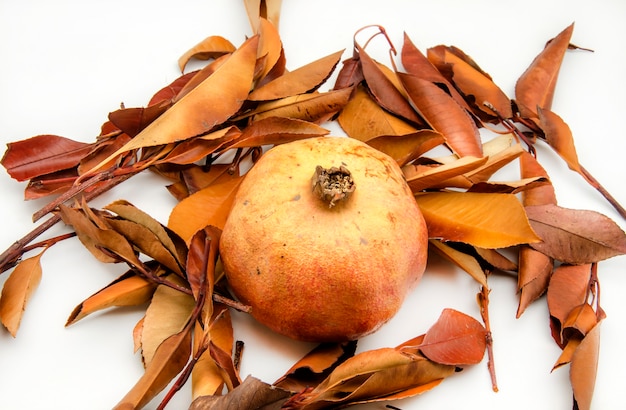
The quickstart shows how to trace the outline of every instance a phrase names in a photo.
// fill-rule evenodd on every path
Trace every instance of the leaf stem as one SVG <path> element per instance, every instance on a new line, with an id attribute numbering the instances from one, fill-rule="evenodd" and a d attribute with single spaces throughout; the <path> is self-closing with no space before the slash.
<path id="1" fill-rule="evenodd" d="M 626 219 L 626 210 L 606 189 L 600 184 L 598 180 L 593 177 L 586 168 L 579 164 L 580 168 L 581 174 L 586 181 L 598 191 L 599 191 L 604 198 L 615 208 L 622 218 Z"/>

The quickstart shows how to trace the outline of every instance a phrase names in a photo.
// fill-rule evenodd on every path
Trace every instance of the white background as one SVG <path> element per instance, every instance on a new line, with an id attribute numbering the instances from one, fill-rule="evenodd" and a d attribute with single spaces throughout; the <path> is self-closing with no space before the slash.
<path id="1" fill-rule="evenodd" d="M 580 51 L 566 53 L 553 107 L 572 127 L 582 164 L 626 205 L 625 172 L 626 133 L 624 127 L 626 83 L 626 3 L 620 0 L 578 1 L 441 1 L 285 0 L 280 29 L 290 70 L 345 47 L 344 59 L 350 55 L 353 33 L 363 25 L 383 24 L 399 50 L 404 30 L 422 51 L 439 44 L 455 45 L 471 55 L 512 98 L 515 82 L 547 40 L 575 21 L 572 43 L 595 50 L 594 54 Z M 178 77 L 177 58 L 207 35 L 219 34 L 239 45 L 251 32 L 241 0 L 171 1 L 70 1 L 3 0 L 0 4 L 0 140 L 1 144 L 45 133 L 56 134 L 91 143 L 108 113 L 123 103 L 128 107 L 143 106 L 155 91 Z M 74 306 L 122 273 L 124 267 L 98 264 L 75 239 L 54 247 L 43 257 L 43 280 L 28 307 L 16 340 L 4 331 L 0 331 L 0 409 L 105 409 L 113 407 L 143 373 L 139 356 L 133 353 L 131 332 L 143 309 L 123 309 L 94 315 L 67 329 L 63 325 Z M 550 337 L 545 298 L 535 304 L 519 319 L 514 319 L 517 306 L 516 283 L 513 277 L 497 276 L 492 279 L 491 312 L 499 393 L 492 393 L 485 361 L 449 378 L 442 385 L 423 395 L 391 404 L 402 409 L 491 409 L 571 409 L 571 392 L 566 368 L 549 373 L 560 351 Z M 475 303 L 476 283 L 444 261 L 432 259 L 424 279 L 396 317 L 379 332 L 361 341 L 359 350 L 396 345 L 427 330 L 446 306 L 480 317 Z M 626 338 L 625 259 L 621 256 L 599 264 L 603 306 L 609 315 L 602 325 L 601 354 L 593 409 L 621 409 L 626 400 L 623 343 Z M 241 377 L 251 374 L 271 383 L 312 347 L 275 336 L 241 315 L 236 315 L 236 337 L 246 342 Z M 539 157 L 552 177 L 561 206 L 597 210 L 626 226 L 604 199 L 546 149 L 541 148 Z M 45 202 L 22 202 L 24 184 L 12 181 L 4 171 L 0 177 L 0 248 L 4 249 L 33 228 L 29 216 Z M 98 207 L 116 199 L 127 199 L 165 223 L 175 202 L 164 189 L 165 181 L 148 174 L 137 176 L 92 204 Z M 172 409 L 185 409 L 190 402 L 187 389 L 170 404 Z M 375 41 L 370 53 L 387 63 L 382 41 Z M 382 410 L 384 403 L 364 407 Z"/>

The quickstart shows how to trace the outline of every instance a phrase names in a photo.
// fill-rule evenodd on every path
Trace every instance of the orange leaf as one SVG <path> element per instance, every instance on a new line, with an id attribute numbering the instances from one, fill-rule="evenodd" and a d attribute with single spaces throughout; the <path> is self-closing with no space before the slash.
<path id="1" fill-rule="evenodd" d="M 517 82 L 515 88 L 515 99 L 522 116 L 525 117 L 537 117 L 536 111 L 537 106 L 546 109 L 551 109 L 552 102 L 559 72 L 564 55 L 568 48 L 573 31 L 574 25 L 573 23 L 547 43 L 544 49 L 536 57 L 531 64 L 520 77 Z"/>
<path id="2" fill-rule="evenodd" d="M 484 287 L 488 287 L 486 274 L 476 258 L 470 255 L 455 249 L 438 240 L 430 239 L 429 244 L 441 254 L 454 263 L 466 272 L 470 274 L 474 279 Z"/>
<path id="3" fill-rule="evenodd" d="M 406 89 L 411 101 L 419 113 L 433 129 L 443 134 L 446 139 L 446 143 L 458 156 L 472 156 L 479 157 L 483 156 L 479 132 L 474 122 L 467 112 L 448 94 L 436 85 L 430 82 L 409 74 L 397 73 Z"/>
<path id="4" fill-rule="evenodd" d="M 186 52 L 179 58 L 178 63 L 181 72 L 183 72 L 188 62 L 192 59 L 206 60 L 218 57 L 222 55 L 234 52 L 236 48 L 231 42 L 220 36 L 214 35 L 206 38 L 194 46 Z"/>
<path id="5" fill-rule="evenodd" d="M 136 149 L 167 144 L 184 140 L 209 132 L 222 123 L 238 111 L 250 91 L 256 58 L 258 37 L 254 36 L 247 40 L 210 76 L 179 100 L 169 109 L 146 127 L 134 138 L 117 151 L 90 171 L 95 172 L 101 166 L 122 153 Z M 212 107 L 208 111 L 205 107 Z"/>
<path id="6" fill-rule="evenodd" d="M 189 196 L 176 205 L 169 216 L 168 227 L 178 234 L 185 242 L 189 242 L 195 233 L 206 226 L 211 225 L 222 229 L 226 220 L 239 185 L 243 177 L 233 177 L 231 180 L 214 185 L 211 185 Z"/>
<path id="7" fill-rule="evenodd" d="M 382 136 L 373 138 L 368 140 L 367 144 L 392 157 L 401 167 L 414 160 L 435 147 L 444 143 L 444 139 L 442 135 L 434 131 L 425 129 L 417 131 L 413 133 L 402 135 Z"/>
<path id="8" fill-rule="evenodd" d="M 489 157 L 483 157 L 479 158 L 473 157 L 463 157 L 453 162 L 442 165 L 424 167 L 420 166 L 408 165 L 403 168 L 403 172 L 412 191 L 416 193 L 428 188 L 434 188 L 443 185 L 450 186 L 449 181 L 455 177 L 463 175 L 487 163 Z M 464 177 L 462 182 L 467 183 Z"/>
<path id="9" fill-rule="evenodd" d="M 3 324 L 13 337 L 15 337 L 19 328 L 24 311 L 30 298 L 37 288 L 41 280 L 42 273 L 41 262 L 41 258 L 46 249 L 37 255 L 24 260 L 19 263 L 4 284 L 0 298 L 0 318 Z"/>
<path id="10" fill-rule="evenodd" d="M 347 135 L 351 137 L 365 142 L 380 136 L 397 135 L 403 135 L 412 133 L 418 130 L 409 123 L 385 110 L 375 101 L 372 98 L 362 85 L 358 85 L 353 95 L 340 113 L 337 120 L 339 124 Z"/>
<path id="11" fill-rule="evenodd" d="M 132 273 L 127 273 L 122 276 L 85 300 L 75 308 L 67 320 L 66 326 L 73 324 L 94 312 L 116 306 L 136 306 L 148 302 L 152 296 L 156 287 L 155 285 L 140 277 Z"/>
<path id="12" fill-rule="evenodd" d="M 584 338 L 573 354 L 570 367 L 570 379 L 573 390 L 577 410 L 590 410 L 596 379 L 599 355 L 600 339 L 600 324 L 597 324 Z"/>
<path id="13" fill-rule="evenodd" d="M 585 303 L 590 279 L 590 264 L 584 265 L 561 265 L 555 269 L 550 279 L 549 285 L 547 289 L 547 302 L 550 315 L 556 322 L 552 321 L 553 332 L 553 336 L 558 345 L 563 346 L 564 342 L 562 333 L 563 325 L 574 309 Z"/>
<path id="14" fill-rule="evenodd" d="M 582 174 L 581 166 L 580 166 L 571 130 L 565 121 L 561 117 L 549 110 L 538 107 L 537 110 L 540 122 L 540 126 L 544 132 L 546 141 L 550 146 L 567 164 L 570 169 Z"/>
<path id="15" fill-rule="evenodd" d="M 254 101 L 273 100 L 305 93 L 309 93 L 315 90 L 329 77 L 340 60 L 343 50 L 341 50 L 285 74 L 254 90 L 249 94 L 248 99 Z"/>
<path id="16" fill-rule="evenodd" d="M 416 199 L 425 218 L 428 227 L 429 237 L 452 241 L 468 243 L 475 246 L 485 248 L 502 248 L 525 243 L 532 243 L 540 240 L 531 228 L 523 208 L 515 196 L 510 194 L 488 194 L 445 192 L 434 192 L 416 195 Z"/>

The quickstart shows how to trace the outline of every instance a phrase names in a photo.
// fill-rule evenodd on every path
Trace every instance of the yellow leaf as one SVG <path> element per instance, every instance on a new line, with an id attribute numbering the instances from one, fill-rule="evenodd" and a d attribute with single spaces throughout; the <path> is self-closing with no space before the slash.
<path id="1" fill-rule="evenodd" d="M 524 209 L 519 201 L 513 194 L 485 194 L 461 192 L 434 192 L 415 195 L 417 202 L 425 218 L 430 237 L 450 241 L 454 241 L 466 243 L 479 247 L 492 249 L 501 248 L 527 243 L 539 242 L 540 238 L 536 235 L 530 226 Z"/>
<path id="2" fill-rule="evenodd" d="M 45 250 L 42 252 L 19 263 L 5 283 L 0 298 L 0 318 L 3 324 L 14 338 L 15 337 L 28 301 L 40 283 L 42 272 L 40 260 Z"/>
<path id="3" fill-rule="evenodd" d="M 183 72 L 188 62 L 193 58 L 204 60 L 211 58 L 215 58 L 225 54 L 232 53 L 236 48 L 230 41 L 220 36 L 213 35 L 206 38 L 186 52 L 179 58 L 178 62 L 181 72 Z"/>

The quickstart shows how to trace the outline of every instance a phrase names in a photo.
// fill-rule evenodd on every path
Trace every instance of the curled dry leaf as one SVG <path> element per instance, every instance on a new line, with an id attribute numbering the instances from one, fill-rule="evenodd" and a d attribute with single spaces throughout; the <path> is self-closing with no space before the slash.
<path id="1" fill-rule="evenodd" d="M 458 178 L 469 172 L 478 168 L 487 163 L 488 157 L 476 158 L 478 157 L 462 157 L 453 162 L 441 165 L 428 166 L 410 165 L 403 167 L 403 172 L 407 180 L 409 186 L 415 194 L 429 188 L 436 188 L 462 186 L 466 186 L 467 182 L 466 178 Z"/>
<path id="2" fill-rule="evenodd" d="M 578 410 L 590 410 L 595 386 L 599 356 L 600 338 L 600 323 L 598 323 L 584 338 L 573 353 L 570 369 L 570 379 L 574 395 L 575 405 Z"/>
<path id="3" fill-rule="evenodd" d="M 531 64 L 520 77 L 517 82 L 515 88 L 515 100 L 522 117 L 537 117 L 536 108 L 539 107 L 546 109 L 551 109 L 558 76 L 565 52 L 567 51 L 573 31 L 574 25 L 573 23 L 547 43 L 544 49 L 536 57 Z"/>
<path id="4" fill-rule="evenodd" d="M 222 396 L 216 395 L 198 397 L 192 403 L 188 410 L 218 410 L 241 409 L 252 409 L 279 410 L 292 394 L 291 392 L 273 386 L 251 376 L 248 376 L 243 382 L 228 394 Z"/>
<path id="5" fill-rule="evenodd" d="M 589 283 L 590 279 L 590 265 L 561 265 L 554 270 L 547 289 L 547 300 L 549 312 L 552 319 L 551 324 L 555 341 L 562 347 L 566 342 L 563 338 L 563 328 L 572 311 L 585 304 L 588 296 Z"/>
<path id="6" fill-rule="evenodd" d="M 37 288 L 41 280 L 42 275 L 41 258 L 45 250 L 36 255 L 26 259 L 19 264 L 4 283 L 0 297 L 0 319 L 2 323 L 12 336 L 15 337 L 19 328 L 24 311 L 29 300 Z"/>
<path id="7" fill-rule="evenodd" d="M 402 135 L 384 135 L 367 140 L 367 144 L 390 156 L 402 167 L 421 156 L 426 152 L 444 143 L 444 138 L 440 133 L 426 129 L 420 130 L 414 133 Z"/>
<path id="8" fill-rule="evenodd" d="M 181 71 L 183 73 L 187 64 L 191 59 L 206 60 L 218 57 L 222 55 L 234 52 L 236 48 L 233 44 L 222 36 L 213 35 L 206 38 L 194 46 L 186 52 L 178 59 L 178 64 Z"/>
<path id="9" fill-rule="evenodd" d="M 569 209 L 553 205 L 526 206 L 526 212 L 533 228 L 543 241 L 530 244 L 535 249 L 559 261 L 574 264 L 582 264 L 595 262 L 626 253 L 626 235 L 616 223 L 609 218 L 595 211 Z"/>
<path id="10" fill-rule="evenodd" d="M 486 287 L 487 287 L 487 277 L 482 267 L 475 257 L 451 247 L 439 240 L 431 239 L 428 244 L 434 249 L 435 249 L 442 255 L 454 263 L 466 272 L 470 274 L 477 282 Z"/>
<path id="11" fill-rule="evenodd" d="M 522 244 L 539 242 L 540 238 L 535 234 L 530 226 L 523 208 L 515 196 L 508 194 L 485 194 L 450 192 L 435 192 L 416 195 L 416 200 L 421 209 L 426 221 L 430 238 L 438 238 L 447 241 L 461 242 L 484 248 L 502 248 Z M 508 228 L 502 230 L 503 225 Z"/>

